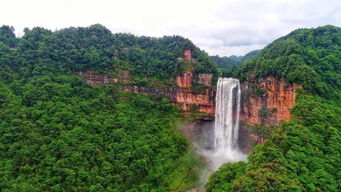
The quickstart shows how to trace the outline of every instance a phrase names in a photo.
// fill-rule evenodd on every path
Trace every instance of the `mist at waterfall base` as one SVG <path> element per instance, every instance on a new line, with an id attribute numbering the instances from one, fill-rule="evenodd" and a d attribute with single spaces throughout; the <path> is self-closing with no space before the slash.
<path id="1" fill-rule="evenodd" d="M 230 162 L 246 161 L 247 155 L 242 152 L 239 148 L 238 143 L 239 121 L 241 90 L 239 80 L 231 78 L 219 78 L 217 84 L 215 118 L 214 125 L 204 127 L 200 129 L 196 139 L 192 141 L 198 153 L 202 155 L 207 160 L 207 166 L 205 170 L 203 170 L 202 177 L 203 183 L 206 183 L 210 174 L 225 163 Z"/>

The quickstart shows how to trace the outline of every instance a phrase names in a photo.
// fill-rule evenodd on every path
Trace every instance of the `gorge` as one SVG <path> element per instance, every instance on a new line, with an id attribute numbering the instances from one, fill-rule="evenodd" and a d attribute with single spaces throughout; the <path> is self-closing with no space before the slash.
<path id="1" fill-rule="evenodd" d="M 262 50 L 252 59 L 223 73 L 222 68 L 218 68 L 208 55 L 189 40 L 179 36 L 166 36 L 158 38 L 135 36 L 131 34 L 113 34 L 103 26 L 98 24 L 87 27 L 74 27 L 53 31 L 39 27 L 25 30 L 25 35 L 17 38 L 9 26 L 0 27 L 0 154 L 0 189 L 4 191 L 149 191 L 174 191 L 181 192 L 205 189 L 207 192 L 238 191 L 340 191 L 340 172 L 341 78 L 340 74 L 341 52 L 341 28 L 332 26 L 326 26 L 313 29 L 299 29 L 275 41 Z"/>

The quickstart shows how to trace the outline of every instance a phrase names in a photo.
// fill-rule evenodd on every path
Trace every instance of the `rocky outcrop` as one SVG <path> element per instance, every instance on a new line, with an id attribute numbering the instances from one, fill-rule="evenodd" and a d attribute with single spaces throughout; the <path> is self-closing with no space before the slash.
<path id="1" fill-rule="evenodd" d="M 266 78 L 262 78 L 256 81 L 252 80 L 242 83 L 242 93 L 241 116 L 241 120 L 253 125 L 256 124 L 275 125 L 279 125 L 282 121 L 286 121 L 290 120 L 291 116 L 290 112 L 294 105 L 296 100 L 296 94 L 295 90 L 298 88 L 302 88 L 301 86 L 295 83 L 287 84 L 284 79 L 278 80 L 274 77 L 268 77 Z"/>
<path id="2" fill-rule="evenodd" d="M 179 57 L 178 60 L 179 61 L 191 62 L 189 63 L 194 62 L 198 61 L 194 58 L 192 58 L 192 53 L 190 49 L 186 49 L 184 52 L 183 57 Z"/>
<path id="3" fill-rule="evenodd" d="M 117 83 L 118 81 L 118 79 L 113 77 L 100 74 L 97 74 L 93 72 L 79 72 L 78 75 L 82 76 L 88 84 L 92 86 L 101 85 L 109 84 L 113 83 Z"/>
<path id="4" fill-rule="evenodd" d="M 179 86 L 177 87 L 184 88 L 191 88 L 192 86 L 192 82 L 193 76 L 192 72 L 183 72 L 183 73 L 176 77 L 175 79 L 176 83 Z"/>
<path id="5" fill-rule="evenodd" d="M 252 132 L 251 127 L 245 122 L 241 122 L 239 130 L 239 136 L 238 143 L 241 150 L 245 153 L 249 153 L 255 145 L 256 144 L 263 144 L 266 140 L 266 139 Z"/>
<path id="6" fill-rule="evenodd" d="M 180 105 L 182 110 L 187 111 L 191 110 L 192 109 L 196 109 L 200 112 L 208 113 L 214 115 L 215 111 L 215 94 L 214 90 L 207 88 L 205 88 L 203 93 L 201 94 L 194 93 L 189 89 L 177 89 L 175 97 L 175 104 Z"/>
<path id="7" fill-rule="evenodd" d="M 213 74 L 207 74 L 201 73 L 203 74 L 199 74 L 198 77 L 199 78 L 198 83 L 203 85 L 205 86 L 209 86 L 207 87 L 211 86 L 211 82 L 212 80 Z"/>

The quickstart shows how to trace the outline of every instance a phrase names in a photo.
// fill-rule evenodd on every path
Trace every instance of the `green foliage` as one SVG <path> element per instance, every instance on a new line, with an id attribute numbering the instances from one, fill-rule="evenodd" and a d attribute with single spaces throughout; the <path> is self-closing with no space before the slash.
<path id="1" fill-rule="evenodd" d="M 217 69 L 215 65 L 209 58 L 207 54 L 197 48 L 190 40 L 177 36 L 165 36 L 161 38 L 139 37 L 129 34 L 113 34 L 102 25 L 97 24 L 89 27 L 68 28 L 53 32 L 38 27 L 25 31 L 25 35 L 19 41 L 19 47 L 20 54 L 32 60 L 32 59 L 41 61 L 27 64 L 31 65 L 39 65 L 42 61 L 44 66 L 48 63 L 60 66 L 73 72 L 86 71 L 90 70 L 102 73 L 119 69 L 125 69 L 130 71 L 134 76 L 147 77 L 156 77 L 160 79 L 169 79 L 184 71 L 177 59 L 182 56 L 185 49 L 190 49 L 194 58 L 198 60 L 192 64 L 196 72 L 203 72 L 217 74 Z"/>
<path id="2" fill-rule="evenodd" d="M 257 124 L 255 125 L 248 125 L 249 128 L 252 132 L 261 137 L 267 139 L 271 138 L 271 136 L 280 128 L 276 126 L 268 126 L 264 124 Z"/>
<path id="3" fill-rule="evenodd" d="M 244 174 L 246 165 L 244 162 L 239 162 L 237 163 L 228 163 L 219 168 L 219 169 L 210 176 L 210 180 L 206 185 L 206 192 L 210 192 L 231 191 L 233 186 L 234 182 Z"/>
<path id="4" fill-rule="evenodd" d="M 252 51 L 243 56 L 237 56 L 233 55 L 228 57 L 227 56 L 221 57 L 217 55 L 215 56 L 211 56 L 211 59 L 215 62 L 217 63 L 218 67 L 222 68 L 223 69 L 231 68 L 231 67 L 240 65 L 245 62 L 249 60 L 258 55 L 258 54 L 260 50 L 255 50 L 253 51 Z"/>
<path id="5" fill-rule="evenodd" d="M 252 51 L 243 56 L 237 56 L 233 55 L 228 57 L 219 57 L 218 55 L 214 56 L 211 56 L 211 59 L 215 62 L 216 62 L 218 67 L 222 69 L 222 73 L 221 76 L 224 77 L 235 77 L 237 72 L 238 67 L 244 63 L 245 62 L 253 58 L 258 55 L 259 51 L 260 50 L 255 50 L 253 51 Z"/>
<path id="6" fill-rule="evenodd" d="M 116 92 L 112 87 L 90 88 L 78 77 L 59 75 L 53 76 L 43 76 L 28 78 L 26 83 L 12 84 L 7 86 L 0 82 L 0 136 L 0 146 L 1 150 L 0 159 L 1 168 L 0 173 L 0 188 L 5 191 L 61 191 L 140 191 L 167 190 L 169 181 L 165 179 L 169 173 L 173 171 L 173 163 L 185 153 L 187 145 L 185 139 L 173 131 L 174 127 L 173 123 L 177 117 L 177 110 L 164 99 L 158 98 L 151 99 L 146 96 L 125 94 Z"/>
<path id="7" fill-rule="evenodd" d="M 262 96 L 267 92 L 265 90 L 258 86 L 255 87 L 255 88 L 251 90 L 250 94 L 253 96 Z"/>
<path id="8" fill-rule="evenodd" d="M 341 160 L 341 139 L 340 134 L 341 126 L 341 107 L 340 103 L 336 101 L 323 99 L 317 96 L 303 94 L 299 96 L 298 101 L 293 110 L 293 119 L 280 127 L 265 144 L 257 146 L 250 155 L 244 169 L 239 170 L 234 167 L 239 165 L 235 164 L 225 165 L 210 177 L 210 181 L 206 186 L 207 191 L 340 191 L 341 187 L 340 182 Z M 235 177 L 230 178 L 223 175 L 234 172 Z"/>
<path id="9" fill-rule="evenodd" d="M 4 25 L 0 27 L 0 43 L 2 43 L 12 48 L 16 46 L 18 39 L 16 37 L 14 33 L 14 28 L 9 26 Z"/>
<path id="10" fill-rule="evenodd" d="M 69 28 L 54 32 L 41 28 L 25 29 L 25 35 L 16 42 L 17 48 L 11 50 L 11 36 L 5 36 L 5 40 L 1 39 L 0 46 L 0 191 L 153 191 L 169 191 L 175 185 L 168 175 L 174 175 L 177 181 L 187 176 L 183 170 L 191 169 L 199 160 L 192 160 L 188 150 L 188 142 L 176 132 L 174 123 L 179 118 L 179 112 L 167 99 L 136 94 L 122 93 L 112 86 L 100 87 L 90 87 L 81 78 L 76 76 L 75 72 L 87 70 L 102 72 L 124 68 L 131 71 L 136 84 L 146 85 L 145 77 L 155 78 L 168 78 L 176 73 L 177 59 L 186 47 L 192 49 L 194 57 L 198 58 L 196 70 L 206 70 L 205 62 L 208 57 L 189 41 L 178 36 L 158 38 L 141 37 L 125 34 L 113 34 L 102 25 L 95 25 L 85 28 Z M 195 184 L 197 172 L 182 183 L 182 188 L 186 189 Z M 215 70 L 214 65 L 206 67 L 209 70 Z"/>
<path id="11" fill-rule="evenodd" d="M 200 179 L 201 168 L 204 166 L 201 158 L 195 151 L 189 150 L 186 154 L 173 163 L 173 170 L 168 176 L 166 180 L 170 182 L 169 187 L 170 191 L 186 191 L 192 188 L 199 185 Z"/>
<path id="12" fill-rule="evenodd" d="M 341 29 L 333 26 L 325 26 L 314 29 L 300 29 L 296 30 L 284 37 L 280 38 L 269 45 L 260 52 L 258 56 L 250 60 L 241 66 L 238 71 L 237 76 L 243 80 L 244 80 L 250 75 L 255 75 L 258 77 L 274 76 L 278 79 L 283 78 L 288 82 L 293 82 L 301 84 L 304 88 L 304 89 L 316 94 L 326 97 L 334 97 L 340 95 L 337 93 L 341 88 Z"/>

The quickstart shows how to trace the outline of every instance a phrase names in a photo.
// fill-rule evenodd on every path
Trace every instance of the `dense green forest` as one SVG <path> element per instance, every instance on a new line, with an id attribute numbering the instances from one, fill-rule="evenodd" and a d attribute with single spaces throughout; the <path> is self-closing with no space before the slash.
<path id="1" fill-rule="evenodd" d="M 184 48 L 192 49 L 193 55 L 199 59 L 194 65 L 195 70 L 216 70 L 210 61 L 205 65 L 208 56 L 193 45 L 190 41 L 177 36 L 160 38 L 138 37 L 128 34 L 113 34 L 102 26 L 96 25 L 86 28 L 69 28 L 54 32 L 41 28 L 26 29 L 23 37 L 16 39 L 12 28 L 4 25 L 0 29 L 0 164 L 0 191 L 7 191 L 157 191 L 165 191 L 176 189 L 191 187 L 197 179 L 194 174 L 184 182 L 187 173 L 198 160 L 190 153 L 187 141 L 176 131 L 176 124 L 180 116 L 179 111 L 164 98 L 119 92 L 115 86 L 91 87 L 74 73 L 85 70 L 103 71 L 124 68 L 129 69 L 135 76 L 152 76 L 156 78 L 168 78 L 177 72 L 177 57 L 182 56 Z"/>
<path id="2" fill-rule="evenodd" d="M 91 87 L 75 74 L 80 71 L 94 71 L 100 73 L 105 73 L 119 69 L 127 70 L 137 79 L 155 78 L 161 81 L 166 81 L 188 68 L 188 63 L 179 61 L 185 49 L 190 49 L 196 62 L 191 63 L 193 72 L 197 73 L 206 72 L 218 76 L 220 71 L 213 60 L 223 69 L 224 61 L 220 64 L 217 58 L 210 58 L 190 41 L 178 36 L 166 36 L 161 38 L 139 37 L 129 34 L 113 34 L 106 28 L 98 24 L 89 27 L 69 28 L 52 32 L 43 28 L 26 29 L 22 38 L 15 38 L 13 27 L 0 26 L 0 191 L 148 191 L 165 191 L 184 190 L 194 186 L 199 179 L 197 173 L 188 175 L 200 164 L 200 159 L 192 154 L 188 142 L 176 131 L 176 125 L 180 118 L 179 110 L 171 105 L 167 99 L 161 97 L 119 92 L 115 85 L 98 87 Z M 333 26 L 325 26 L 314 29 L 299 29 L 275 41 L 259 52 L 253 53 L 245 61 L 241 58 L 236 58 L 240 63 L 224 72 L 222 76 L 233 76 L 245 80 L 248 76 L 263 77 L 270 75 L 303 85 L 303 89 L 299 91 L 297 103 L 292 112 L 293 119 L 274 130 L 270 139 L 262 145 L 257 145 L 246 162 L 228 163 L 212 174 L 206 186 L 206 191 L 341 191 L 341 139 L 340 135 L 341 125 L 341 29 Z"/>
<path id="3" fill-rule="evenodd" d="M 24 35 L 16 45 L 12 38 L 13 34 L 9 27 L 4 26 L 0 33 L 0 41 L 8 46 L 17 48 L 19 53 L 29 58 L 22 65 L 27 66 L 29 70 L 39 67 L 46 67 L 46 64 L 61 67 L 72 72 L 85 71 L 91 70 L 102 73 L 119 69 L 129 70 L 135 76 L 146 78 L 151 77 L 157 78 L 161 80 L 168 79 L 182 72 L 186 66 L 186 63 L 177 61 L 177 58 L 183 56 L 184 49 L 191 49 L 193 57 L 198 60 L 192 64 L 194 72 L 206 72 L 218 75 L 217 68 L 215 64 L 206 53 L 197 48 L 190 40 L 177 36 L 165 36 L 161 38 L 143 37 L 138 37 L 131 34 L 122 34 L 124 33 L 112 34 L 108 29 L 101 25 L 97 24 L 89 27 L 68 28 L 53 32 L 43 28 L 36 27 L 30 30 L 26 28 Z M 41 58 L 37 64 L 37 59 L 33 60 L 30 58 L 37 58 Z"/>
<path id="4" fill-rule="evenodd" d="M 278 78 L 284 78 L 289 82 L 295 82 L 303 85 L 303 90 L 298 90 L 297 102 L 292 112 L 293 118 L 276 129 L 269 140 L 261 145 L 257 145 L 248 158 L 248 162 L 228 163 L 224 165 L 211 175 L 209 181 L 206 185 L 206 191 L 211 192 L 234 191 L 335 191 L 341 191 L 341 101 L 341 28 L 330 26 L 326 26 L 313 29 L 299 29 L 275 41 L 261 51 L 259 55 L 242 65 L 236 75 L 245 80 L 250 74 L 259 77 L 272 75 Z"/>

